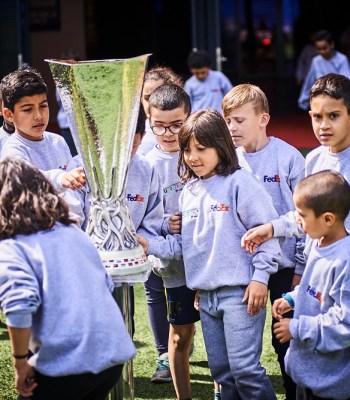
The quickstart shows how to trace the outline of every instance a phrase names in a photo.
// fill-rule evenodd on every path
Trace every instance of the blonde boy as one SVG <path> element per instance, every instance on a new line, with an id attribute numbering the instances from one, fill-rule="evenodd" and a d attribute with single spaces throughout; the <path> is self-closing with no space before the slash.
<path id="1" fill-rule="evenodd" d="M 222 104 L 223 114 L 237 152 L 240 165 L 254 174 L 272 197 L 274 206 L 280 216 L 294 209 L 293 202 L 293 192 L 296 185 L 304 176 L 305 159 L 299 151 L 284 141 L 273 136 L 267 136 L 267 128 L 270 118 L 268 101 L 266 95 L 258 86 L 250 84 L 242 84 L 236 86 L 225 95 Z M 292 289 L 299 283 L 304 267 L 303 247 L 305 240 L 294 238 L 285 239 L 281 244 L 282 248 L 283 261 L 277 273 L 271 276 L 269 281 L 270 299 L 272 303 L 276 298 L 280 298 L 283 293 Z M 280 344 L 273 334 L 272 343 L 278 358 L 286 392 L 286 400 L 295 399 L 296 386 L 289 376 L 285 373 L 284 364 L 284 357 L 288 347 L 288 343 Z"/>

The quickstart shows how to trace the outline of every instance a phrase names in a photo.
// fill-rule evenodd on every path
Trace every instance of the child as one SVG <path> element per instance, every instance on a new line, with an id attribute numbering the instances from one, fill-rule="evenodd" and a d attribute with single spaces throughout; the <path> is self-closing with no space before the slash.
<path id="1" fill-rule="evenodd" d="M 155 66 L 146 72 L 144 79 L 144 83 L 142 91 L 141 102 L 144 110 L 147 116 L 146 125 L 146 133 L 142 140 L 142 142 L 139 147 L 138 152 L 140 154 L 146 155 L 157 143 L 154 135 L 149 125 L 149 119 L 148 104 L 149 98 L 152 92 L 159 86 L 165 83 L 172 83 L 177 84 L 182 87 L 183 85 L 183 81 L 181 77 L 174 72 L 171 68 L 164 66 Z"/>
<path id="2" fill-rule="evenodd" d="M 250 172 L 240 168 L 234 146 L 227 126 L 222 116 L 215 110 L 209 109 L 192 113 L 182 125 L 179 135 L 179 141 L 181 150 L 178 170 L 185 184 L 179 202 L 182 219 L 181 237 L 168 235 L 167 240 L 139 240 L 148 254 L 162 254 L 166 257 L 173 257 L 182 253 L 184 260 L 187 286 L 191 289 L 200 291 L 195 303 L 200 309 L 200 316 L 210 370 L 214 379 L 221 387 L 221 399 L 276 399 L 271 383 L 260 363 L 263 333 L 268 295 L 268 282 L 271 274 L 277 272 L 281 249 L 277 240 L 266 242 L 260 252 L 251 256 L 240 247 L 240 237 L 248 228 L 277 215 L 270 196 Z"/>
<path id="3" fill-rule="evenodd" d="M 250 84 L 239 84 L 232 89 L 225 96 L 222 103 L 223 115 L 230 131 L 233 142 L 235 146 L 240 166 L 253 173 L 260 181 L 272 198 L 274 206 L 280 216 L 294 209 L 293 202 L 293 192 L 296 185 L 305 175 L 305 159 L 299 151 L 285 142 L 272 136 L 267 136 L 267 128 L 270 118 L 268 101 L 264 92 L 257 86 Z M 285 292 L 292 290 L 299 283 L 305 264 L 303 254 L 304 240 L 293 237 L 284 240 L 281 244 L 283 261 L 279 266 L 278 272 L 270 277 L 269 286 L 271 304 Z M 272 334 L 272 343 L 278 358 L 286 392 L 286 400 L 295 400 L 296 386 L 289 376 L 284 371 L 284 357 L 289 343 L 280 343 Z M 272 320 L 272 333 L 274 321 Z"/>
<path id="4" fill-rule="evenodd" d="M 344 226 L 344 221 L 350 210 L 350 186 L 341 174 L 330 170 L 326 170 L 308 176 L 296 186 L 294 193 L 294 201 L 297 214 L 297 221 L 308 235 L 308 255 L 306 267 L 299 286 L 275 301 L 272 308 L 272 315 L 281 322 L 276 323 L 274 329 L 276 336 L 282 343 L 291 340 L 285 359 L 286 371 L 298 385 L 298 399 L 350 399 L 350 301 L 349 297 L 350 287 L 350 237 Z M 295 316 L 291 319 L 281 316 L 293 308 Z"/>
<path id="5" fill-rule="evenodd" d="M 221 103 L 224 96 L 233 86 L 227 77 L 220 71 L 215 71 L 211 69 L 211 60 L 209 54 L 204 50 L 200 50 L 194 49 L 189 55 L 187 61 L 187 65 L 192 75 L 185 83 L 185 91 L 189 94 L 191 101 L 191 105 L 192 111 L 196 111 L 200 109 L 213 108 L 221 113 Z"/>
<path id="6" fill-rule="evenodd" d="M 158 145 L 153 148 L 146 156 L 160 176 L 163 195 L 164 212 L 166 217 L 178 211 L 178 199 L 183 186 L 177 172 L 179 152 L 178 134 L 182 124 L 190 114 L 191 108 L 189 96 L 180 85 L 172 84 L 163 84 L 154 90 L 149 99 L 149 111 L 151 128 L 156 138 Z M 178 399 L 187 399 L 191 398 L 189 362 L 189 354 L 195 328 L 195 322 L 199 320 L 199 314 L 193 306 L 195 292 L 187 288 L 186 284 L 183 260 L 161 260 L 161 267 L 157 272 L 162 278 L 166 290 L 170 325 L 168 351 L 171 373 Z"/>
<path id="7" fill-rule="evenodd" d="M 85 177 L 82 166 L 66 173 L 66 167 L 72 157 L 64 139 L 56 134 L 45 131 L 49 121 L 49 109 L 47 97 L 47 87 L 39 72 L 32 68 L 16 70 L 4 77 L 1 82 L 1 88 L 4 106 L 3 111 L 4 117 L 14 124 L 15 132 L 6 141 L 1 152 L 1 161 L 7 157 L 15 157 L 25 160 L 41 170 L 59 192 L 64 192 L 67 188 L 75 190 L 80 189 L 85 183 Z"/>
<path id="8" fill-rule="evenodd" d="M 314 34 L 313 39 L 318 55 L 312 59 L 310 67 L 304 80 L 298 100 L 298 104 L 301 109 L 305 110 L 309 109 L 309 93 L 312 86 L 317 79 L 324 75 L 331 73 L 341 74 L 349 78 L 350 78 L 350 70 L 349 61 L 346 55 L 340 52 L 335 50 L 335 46 L 334 39 L 331 33 L 325 30 L 321 30 Z"/>
<path id="9" fill-rule="evenodd" d="M 168 359 L 168 351 L 169 323 L 167 319 L 167 302 L 162 278 L 152 271 L 148 279 L 144 284 L 147 302 L 148 312 L 158 354 L 156 372 L 151 376 L 151 381 L 155 383 L 161 383 L 170 382 L 172 379 Z M 147 116 L 145 129 L 145 133 L 138 148 L 137 153 L 141 155 L 146 155 L 157 143 L 155 136 L 150 128 L 148 106 L 149 98 L 152 92 L 159 86 L 165 83 L 174 83 L 183 86 L 183 81 L 181 77 L 174 72 L 171 68 L 164 66 L 155 66 L 145 73 L 141 99 L 142 106 Z"/>
<path id="10" fill-rule="evenodd" d="M 321 145 L 307 154 L 305 161 L 305 172 L 307 176 L 326 169 L 330 169 L 341 173 L 348 182 L 350 182 L 350 79 L 342 75 L 334 74 L 327 74 L 316 81 L 312 87 L 310 93 L 310 115 L 314 132 Z M 248 251 L 254 251 L 258 245 L 272 237 L 290 237 L 294 235 L 299 236 L 304 233 L 298 229 L 294 212 L 290 212 L 278 219 L 250 230 L 242 237 L 242 245 Z M 350 231 L 350 214 L 345 221 L 346 228 Z"/>
<path id="11" fill-rule="evenodd" d="M 136 351 L 117 305 L 111 293 L 114 286 L 103 266 L 96 248 L 86 234 L 72 224 L 67 207 L 50 182 L 34 167 L 22 160 L 9 158 L 0 163 L 0 304 L 5 316 L 10 338 L 15 370 L 15 384 L 21 396 L 35 400 L 59 399 L 76 400 L 104 400 L 122 372 L 123 364 L 135 355 Z"/>

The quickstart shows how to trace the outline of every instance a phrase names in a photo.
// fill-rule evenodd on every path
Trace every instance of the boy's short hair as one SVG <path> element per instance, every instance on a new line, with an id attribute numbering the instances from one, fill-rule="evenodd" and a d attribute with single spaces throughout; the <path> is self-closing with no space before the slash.
<path id="1" fill-rule="evenodd" d="M 40 73 L 35 69 L 31 67 L 21 68 L 14 71 L 3 77 L 1 81 L 0 88 L 2 95 L 4 107 L 9 108 L 13 113 L 16 102 L 17 103 L 22 97 L 45 93 L 46 95 L 48 91 L 47 86 L 42 77 Z"/>
<path id="2" fill-rule="evenodd" d="M 254 108 L 257 113 L 262 112 L 269 113 L 269 106 L 267 98 L 265 94 L 258 86 L 252 84 L 244 83 L 246 84 L 241 84 L 234 87 L 224 96 L 222 103 L 222 108 L 224 117 L 226 117 L 234 110 L 240 107 L 249 102 L 252 102 Z"/>
<path id="3" fill-rule="evenodd" d="M 149 113 L 150 115 L 153 107 L 162 111 L 168 111 L 183 107 L 186 114 L 189 115 L 191 112 L 191 103 L 190 98 L 187 92 L 181 86 L 174 84 L 164 84 L 157 87 L 152 93 L 149 99 Z"/>
<path id="4" fill-rule="evenodd" d="M 325 41 L 331 44 L 332 42 L 333 44 L 334 40 L 332 33 L 327 30 L 319 30 L 312 35 L 312 38 L 313 42 L 320 41 Z"/>
<path id="5" fill-rule="evenodd" d="M 211 60 L 210 56 L 208 52 L 204 50 L 193 50 L 188 56 L 187 61 L 187 65 L 189 69 L 210 68 L 211 66 Z"/>
<path id="6" fill-rule="evenodd" d="M 327 95 L 337 100 L 343 99 L 344 104 L 347 109 L 349 115 L 350 113 L 350 79 L 342 75 L 331 73 L 323 76 L 316 80 L 310 90 L 310 103 L 313 98 L 322 95 Z"/>
<path id="7" fill-rule="evenodd" d="M 139 111 L 136 127 L 135 133 L 141 135 L 141 139 L 144 136 L 146 127 L 146 114 L 141 104 Z"/>
<path id="8" fill-rule="evenodd" d="M 301 198 L 305 206 L 313 211 L 316 217 L 318 217 L 324 213 L 329 212 L 334 214 L 344 221 L 348 215 L 350 210 L 350 185 L 341 174 L 333 170 L 324 170 L 308 176 L 300 181 L 297 185 L 294 192 L 296 194 Z"/>

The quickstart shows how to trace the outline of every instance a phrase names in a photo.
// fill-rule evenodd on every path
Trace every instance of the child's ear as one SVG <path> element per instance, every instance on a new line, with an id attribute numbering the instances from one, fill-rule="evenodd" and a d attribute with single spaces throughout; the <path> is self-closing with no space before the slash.
<path id="1" fill-rule="evenodd" d="M 2 111 L 3 117 L 7 120 L 11 122 L 13 122 L 13 115 L 12 111 L 8 108 L 4 107 Z"/>
<path id="2" fill-rule="evenodd" d="M 265 112 L 263 114 L 262 112 L 261 119 L 261 124 L 266 127 L 268 124 L 270 120 L 270 114 L 269 114 Z"/>
<path id="3" fill-rule="evenodd" d="M 327 212 L 323 214 L 323 218 L 327 226 L 332 226 L 335 222 L 336 218 L 334 214 L 330 212 Z"/>

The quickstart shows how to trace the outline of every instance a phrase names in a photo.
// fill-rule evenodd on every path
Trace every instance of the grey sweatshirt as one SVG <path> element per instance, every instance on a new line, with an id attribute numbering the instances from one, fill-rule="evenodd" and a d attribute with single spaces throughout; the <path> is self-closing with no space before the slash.
<path id="1" fill-rule="evenodd" d="M 82 230 L 86 230 L 89 218 L 90 208 L 90 196 L 91 198 L 90 189 L 87 182 L 84 187 L 75 191 L 69 189 L 64 192 L 61 195 L 69 206 L 70 216 L 77 221 Z M 69 162 L 67 166 L 67 172 L 84 165 L 83 164 L 80 155 L 75 155 Z"/>
<path id="2" fill-rule="evenodd" d="M 313 174 L 320 171 L 330 169 L 339 172 L 350 184 L 350 147 L 339 153 L 330 153 L 328 146 L 320 146 L 307 154 L 305 161 L 305 170 L 306 176 Z M 271 222 L 274 229 L 274 237 L 290 237 L 293 235 L 302 235 L 302 230 L 297 224 L 294 212 L 290 212 Z M 350 213 L 345 221 L 345 226 L 348 232 L 350 232 Z"/>
<path id="3" fill-rule="evenodd" d="M 241 146 L 236 149 L 239 160 L 241 166 L 254 174 L 263 185 L 272 198 L 274 206 L 279 215 L 283 215 L 290 211 L 294 210 L 293 197 L 293 192 L 297 183 L 305 177 L 305 160 L 301 153 L 295 148 L 282 140 L 274 137 L 269 137 L 269 143 L 262 150 L 252 153 L 247 153 Z M 305 265 L 305 259 L 303 254 L 304 246 L 304 237 L 298 238 L 294 236 L 281 239 L 282 257 L 283 261 L 279 268 L 295 268 L 295 273 L 302 275 Z"/>
<path id="4" fill-rule="evenodd" d="M 262 224 L 274 218 L 278 214 L 273 206 L 271 197 L 251 173 L 241 169 L 226 177 L 216 175 L 205 180 L 195 179 L 186 184 L 181 195 L 179 203 L 182 214 L 182 226 L 181 235 L 167 236 L 167 240 L 149 240 L 149 254 L 160 255 L 167 257 L 179 256 L 182 252 L 184 260 L 187 286 L 192 289 L 212 290 L 225 286 L 248 285 L 253 280 L 267 284 L 271 274 L 275 273 L 281 260 L 281 250 L 278 240 L 272 239 L 260 245 L 258 251 L 253 254 L 247 253 L 241 246 L 240 242 L 243 235 L 251 227 Z"/>
<path id="5" fill-rule="evenodd" d="M 118 306 L 111 293 L 114 286 L 101 261 L 99 254 L 91 240 L 82 230 L 73 225 L 67 227 L 58 223 L 51 229 L 28 235 L 18 235 L 12 239 L 0 241 L 0 304 L 6 318 L 6 324 L 12 327 L 23 328 L 33 328 L 29 348 L 34 354 L 28 362 L 38 371 L 49 376 L 62 376 L 87 372 L 96 373 L 115 365 L 124 363 L 136 354 L 136 350 L 128 333 Z"/>
<path id="6" fill-rule="evenodd" d="M 38 168 L 53 185 L 58 192 L 62 192 L 65 191 L 61 182 L 66 170 L 68 163 L 72 157 L 68 146 L 63 138 L 57 134 L 45 131 L 43 135 L 43 140 L 39 141 L 31 141 L 22 137 L 17 133 L 13 133 L 10 138 L 7 139 L 1 151 L 0 161 L 7 157 L 16 157 L 26 161 Z"/>
<path id="7" fill-rule="evenodd" d="M 2 148 L 5 142 L 11 135 L 11 134 L 6 131 L 2 125 L 0 128 L 0 154 L 2 149 Z"/>
<path id="8" fill-rule="evenodd" d="M 131 159 L 127 178 L 126 189 L 126 199 L 128 208 L 136 231 L 146 237 L 156 236 L 160 235 L 164 216 L 163 195 L 159 174 L 146 158 L 140 154 L 135 154 Z"/>
<path id="9" fill-rule="evenodd" d="M 163 193 L 164 216 L 164 221 L 166 221 L 166 218 L 180 210 L 178 202 L 183 186 L 177 173 L 177 168 L 179 156 L 179 152 L 170 152 L 172 153 L 163 152 L 157 144 L 145 157 L 154 167 L 159 174 Z M 185 285 L 186 281 L 183 261 L 181 257 L 174 259 L 164 259 L 160 256 L 161 262 L 158 269 L 157 267 L 156 273 L 162 277 L 164 285 L 167 288 L 179 287 Z M 164 222 L 164 228 L 163 231 L 167 231 L 165 226 L 166 222 Z"/>
<path id="10" fill-rule="evenodd" d="M 289 326 L 292 337 L 288 351 L 285 358 L 286 371 L 298 385 L 310 388 L 314 394 L 323 398 L 344 399 L 350 398 L 350 253 L 350 237 L 348 236 L 329 246 L 320 248 L 315 240 L 310 240 L 310 249 L 305 270 L 300 285 L 290 294 L 295 302 L 294 316 Z"/>

